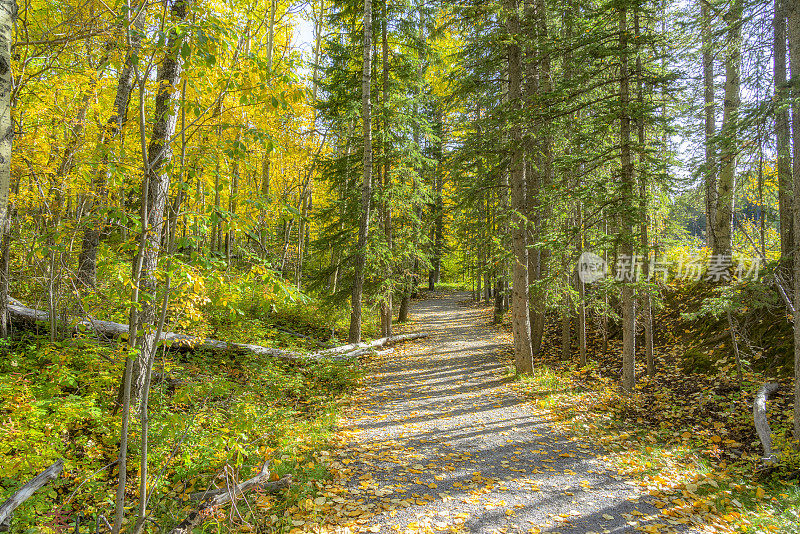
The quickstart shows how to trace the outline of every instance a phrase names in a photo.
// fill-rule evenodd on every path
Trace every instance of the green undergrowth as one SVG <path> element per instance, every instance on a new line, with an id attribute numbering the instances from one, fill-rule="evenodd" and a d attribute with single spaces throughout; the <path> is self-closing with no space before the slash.
<path id="1" fill-rule="evenodd" d="M 207 522 L 204 531 L 218 532 L 222 525 L 250 525 L 254 528 L 276 528 L 286 521 L 283 511 L 310 494 L 311 481 L 323 479 L 328 473 L 315 459 L 329 441 L 338 406 L 359 381 L 362 372 L 352 364 L 333 362 L 287 364 L 246 353 L 160 352 L 156 360 L 154 385 L 150 397 L 151 438 L 149 456 L 151 507 L 154 522 L 148 526 L 154 533 L 179 521 L 198 504 L 187 500 L 189 493 L 225 484 L 226 477 L 248 478 L 267 460 L 275 477 L 290 473 L 296 481 L 289 491 L 279 496 L 254 495 L 233 519 L 224 514 Z M 62 476 L 19 508 L 14 519 L 15 532 L 72 532 L 78 519 L 84 526 L 82 532 L 93 531 L 98 515 L 112 517 L 120 418 L 113 410 L 123 364 L 122 349 L 75 337 L 55 343 L 29 335 L 14 342 L 0 364 L 0 501 L 59 457 L 66 461 Z M 140 425 L 135 418 L 131 431 L 130 469 L 127 490 L 129 504 L 137 501 Z"/>
<path id="2" fill-rule="evenodd" d="M 321 344 L 337 344 L 348 335 L 349 311 L 346 307 L 326 304 L 323 299 L 302 292 L 256 258 L 249 265 L 229 266 L 214 258 L 196 263 L 188 263 L 188 259 L 175 254 L 167 269 L 157 274 L 161 283 L 169 275 L 171 289 L 165 330 L 204 338 L 250 343 L 303 351 L 319 350 Z M 56 294 L 56 308 L 60 315 L 69 317 L 72 323 L 90 314 L 94 318 L 127 324 L 130 307 L 131 284 L 130 279 L 130 264 L 106 246 L 101 246 L 98 264 L 98 283 L 96 287 L 81 292 L 63 291 Z M 47 311 L 48 297 L 36 280 L 24 279 L 22 283 L 16 284 L 14 297 L 31 307 Z M 377 314 L 365 309 L 362 330 L 366 339 L 380 334 Z M 47 334 L 49 325 L 42 323 L 36 325 L 35 333 Z M 68 324 L 60 335 L 71 332 Z M 159 293 L 157 305 L 159 309 L 163 295 Z"/>

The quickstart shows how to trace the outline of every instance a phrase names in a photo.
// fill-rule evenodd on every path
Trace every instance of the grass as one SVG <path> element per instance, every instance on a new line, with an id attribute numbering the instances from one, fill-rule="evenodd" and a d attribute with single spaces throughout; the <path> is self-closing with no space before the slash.
<path id="1" fill-rule="evenodd" d="M 149 458 L 152 499 L 149 505 L 154 522 L 146 528 L 156 532 L 180 521 L 198 504 L 185 499 L 190 493 L 225 484 L 226 477 L 247 478 L 267 460 L 275 477 L 291 473 L 296 483 L 280 497 L 254 494 L 232 516 L 224 512 L 206 521 L 204 532 L 225 532 L 248 526 L 254 529 L 280 529 L 291 524 L 287 510 L 315 494 L 315 483 L 329 476 L 321 459 L 330 442 L 339 407 L 361 380 L 362 370 L 348 362 L 284 363 L 250 354 L 196 351 L 191 353 L 159 352 L 154 371 L 170 380 L 156 380 L 150 396 L 151 436 Z M 113 465 L 117 455 L 120 427 L 113 406 L 124 360 L 123 347 L 99 344 L 90 339 L 70 338 L 53 343 L 42 337 L 27 335 L 16 339 L 0 363 L 0 474 L 0 502 L 57 458 L 66 459 L 62 476 L 19 508 L 13 521 L 16 532 L 62 532 L 74 529 L 76 520 L 88 528 L 101 516 L 111 517 L 117 472 Z M 273 321 L 290 321 L 295 330 L 314 334 L 322 312 L 314 313 L 313 303 L 305 302 L 302 310 L 283 315 L 279 309 L 267 320 L 252 312 L 219 324 L 218 333 L 281 347 L 306 348 L 308 342 L 274 332 Z M 127 494 L 129 503 L 137 502 L 140 423 L 135 417 L 132 423 Z"/>

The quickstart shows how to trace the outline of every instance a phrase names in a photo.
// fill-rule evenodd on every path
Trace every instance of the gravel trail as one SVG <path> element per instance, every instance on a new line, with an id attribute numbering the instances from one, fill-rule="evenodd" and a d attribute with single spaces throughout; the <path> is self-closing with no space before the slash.
<path id="1" fill-rule="evenodd" d="M 507 385 L 510 379 L 497 351 L 505 346 L 501 335 L 489 324 L 481 310 L 458 303 L 469 298 L 465 293 L 449 293 L 416 303 L 412 310 L 414 330 L 430 332 L 431 337 L 402 347 L 377 361 L 349 416 L 341 425 L 342 447 L 334 452 L 331 464 L 338 477 L 326 489 L 332 500 L 325 523 L 334 531 L 398 532 L 551 533 L 573 534 L 638 532 L 645 526 L 652 532 L 674 532 L 677 526 L 666 524 L 658 509 L 647 503 L 640 487 L 606 469 L 595 447 L 556 433 Z"/>

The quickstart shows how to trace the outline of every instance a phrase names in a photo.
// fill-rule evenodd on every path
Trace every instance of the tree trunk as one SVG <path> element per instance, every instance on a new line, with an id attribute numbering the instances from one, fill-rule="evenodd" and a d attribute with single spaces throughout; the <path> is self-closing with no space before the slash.
<path id="1" fill-rule="evenodd" d="M 361 323 L 362 307 L 361 300 L 363 291 L 364 273 L 366 258 L 366 247 L 369 223 L 371 197 L 372 163 L 371 78 L 372 40 L 372 0 L 365 0 L 364 5 L 363 36 L 362 104 L 363 154 L 363 178 L 361 194 L 360 217 L 357 247 L 355 255 L 355 262 L 354 277 L 351 298 L 351 315 L 348 339 L 352 343 L 358 343 L 361 338 Z"/>
<path id="2" fill-rule="evenodd" d="M 11 223 L 14 211 L 13 208 L 8 210 L 5 220 L 5 227 L 0 229 L 0 233 L 2 245 L 0 252 L 0 338 L 5 339 L 9 337 L 9 318 L 8 314 L 9 288 L 10 266 Z M 3 357 L 6 357 L 7 347 L 3 352 Z"/>
<path id="3" fill-rule="evenodd" d="M 261 220 L 260 240 L 262 249 L 266 252 L 268 244 L 269 226 L 270 186 L 271 164 L 272 151 L 273 147 L 271 143 L 266 148 L 263 157 L 261 175 L 261 194 L 264 207 L 264 211 L 260 214 Z M 269 17 L 267 37 L 267 61 L 268 75 L 271 79 L 273 67 L 273 57 L 275 30 L 275 22 L 277 7 L 277 0 L 270 0 Z"/>
<path id="4" fill-rule="evenodd" d="M 788 18 L 788 42 L 790 54 L 792 113 L 793 157 L 792 167 L 794 190 L 793 194 L 794 232 L 795 240 L 800 234 L 800 7 L 796 0 L 792 1 L 787 0 L 786 11 Z M 793 417 L 794 435 L 795 440 L 800 440 L 800 313 L 794 312 L 793 316 L 794 320 L 794 413 Z M 800 310 L 800 255 L 794 250 L 794 310 Z"/>
<path id="5" fill-rule="evenodd" d="M 494 300 L 494 324 L 502 324 L 506 309 L 504 306 L 504 280 L 499 277 L 495 279 Z"/>
<path id="6" fill-rule="evenodd" d="M 3 244 L 3 259 L 2 286 L 0 308 L 0 336 L 7 337 L 7 301 L 8 263 L 7 259 L 8 251 L 10 223 L 9 197 L 11 181 L 12 142 L 14 134 L 14 126 L 11 114 L 13 87 L 13 74 L 11 68 L 11 48 L 15 23 L 17 16 L 17 5 L 16 0 L 0 0 L 2 4 L 0 8 L 0 240 Z"/>
<path id="7" fill-rule="evenodd" d="M 644 75 L 642 61 L 640 22 L 640 14 L 638 10 L 634 14 L 636 53 L 636 78 L 638 107 L 637 126 L 638 146 L 637 155 L 639 170 L 638 174 L 639 182 L 639 196 L 641 205 L 640 226 L 641 249 L 644 260 L 642 266 L 642 276 L 646 282 L 649 278 L 649 268 L 648 197 L 649 193 L 647 169 L 645 137 L 645 105 L 643 83 Z M 644 327 L 646 362 L 648 376 L 655 376 L 654 344 L 653 340 L 652 317 L 652 306 L 650 293 L 647 287 L 640 294 L 640 304 L 642 308 Z"/>
<path id="8" fill-rule="evenodd" d="M 561 357 L 562 361 L 568 361 L 571 357 L 571 347 L 572 343 L 571 330 L 571 303 L 566 290 L 565 291 L 562 304 L 561 317 Z M 566 282 L 570 281 L 565 276 Z"/>
<path id="9" fill-rule="evenodd" d="M 781 247 L 781 257 L 785 260 L 789 259 L 793 250 L 794 242 L 792 219 L 792 170 L 791 166 L 788 97 L 786 45 L 786 15 L 784 3 L 792 0 L 775 0 L 774 27 L 774 93 L 776 110 L 775 115 L 775 127 L 777 151 L 777 163 L 779 212 Z"/>
<path id="10" fill-rule="evenodd" d="M 64 467 L 64 461 L 60 458 L 41 473 L 25 484 L 5 501 L 0 506 L 0 530 L 11 530 L 11 520 L 14 510 L 22 504 L 36 492 L 50 481 L 59 477 Z"/>
<path id="11" fill-rule="evenodd" d="M 436 284 L 440 282 L 441 276 L 441 263 L 444 245 L 444 221 L 443 198 L 443 153 L 444 135 L 443 112 L 440 104 L 436 104 L 434 129 L 437 139 L 434 151 L 435 167 L 434 178 L 434 204 L 433 213 L 434 225 L 432 229 L 433 250 L 431 259 L 432 269 L 429 275 L 429 290 L 434 290 Z"/>
<path id="12" fill-rule="evenodd" d="M 511 114 L 510 137 L 510 152 L 509 173 L 511 190 L 512 244 L 514 262 L 513 271 L 512 308 L 512 327 L 514 342 L 515 367 L 518 373 L 532 373 L 532 355 L 529 304 L 528 253 L 526 237 L 527 227 L 524 212 L 526 206 L 525 197 L 525 176 L 524 153 L 519 114 L 522 102 L 522 63 L 521 50 L 516 40 L 521 34 L 518 0 L 505 0 L 505 23 L 512 40 L 507 46 L 508 64 L 508 97 Z"/>
<path id="13" fill-rule="evenodd" d="M 767 404 L 769 396 L 776 392 L 780 387 L 779 383 L 771 382 L 767 382 L 757 393 L 753 402 L 753 410 L 754 426 L 755 426 L 764 451 L 762 458 L 763 464 L 774 464 L 777 458 L 772 449 L 772 445 L 771 432 L 767 416 Z"/>
<path id="14" fill-rule="evenodd" d="M 701 6 L 703 82 L 704 88 L 705 142 L 704 182 L 705 196 L 706 236 L 706 246 L 711 249 L 715 249 L 715 232 L 717 175 L 716 148 L 714 138 L 716 134 L 716 127 L 714 93 L 714 66 L 713 45 L 711 13 L 708 0 L 700 0 Z"/>
<path id="15" fill-rule="evenodd" d="M 528 157 L 532 164 L 529 168 L 533 173 L 528 179 L 527 210 L 532 221 L 531 232 L 531 240 L 536 243 L 546 234 L 551 212 L 551 204 L 544 199 L 553 182 L 553 168 L 552 135 L 546 122 L 547 114 L 540 111 L 540 116 L 535 118 L 532 133 L 527 142 Z M 540 282 L 546 277 L 550 252 L 547 248 L 537 248 L 529 252 L 529 281 L 540 281 L 539 285 L 530 294 L 532 351 L 535 356 L 541 353 L 546 323 L 546 291 Z M 530 46 L 526 52 L 529 56 L 526 69 L 528 98 L 534 99 L 543 96 L 542 101 L 530 105 L 534 108 L 547 104 L 547 98 L 552 89 L 550 80 L 551 72 L 550 55 Z M 527 33 L 537 36 L 535 42 L 544 43 L 549 42 L 549 34 L 547 16 L 547 6 L 544 0 L 526 1 Z M 565 65 L 568 72 L 570 65 Z"/>
<path id="16" fill-rule="evenodd" d="M 134 377 L 134 395 L 139 399 L 150 370 L 149 362 L 155 341 L 155 332 L 152 327 L 155 323 L 157 306 L 156 293 L 158 282 L 156 275 L 160 253 L 166 202 L 168 197 L 170 177 L 166 170 L 172 157 L 172 148 L 170 142 L 176 127 L 176 104 L 179 93 L 174 90 L 179 84 L 181 72 L 181 61 L 179 53 L 183 40 L 183 33 L 173 26 L 168 35 L 165 56 L 158 70 L 158 90 L 155 101 L 153 130 L 147 152 L 145 179 L 148 183 L 147 194 L 141 201 L 146 204 L 146 229 L 142 241 L 141 256 L 140 291 L 143 296 L 138 324 L 130 326 L 143 329 Z M 170 5 L 173 22 L 178 23 L 185 19 L 189 5 L 189 0 L 177 0 Z"/>
<path id="17" fill-rule="evenodd" d="M 621 254 L 632 260 L 634 252 L 634 221 L 630 214 L 634 209 L 634 180 L 631 153 L 630 108 L 630 87 L 628 57 L 628 44 L 627 7 L 623 6 L 619 9 L 620 71 L 620 151 L 622 208 L 626 213 L 623 217 L 623 223 L 621 227 L 622 241 Z M 622 381 L 622 388 L 630 392 L 635 384 L 635 301 L 632 280 L 623 280 L 622 289 L 623 352 Z"/>
<path id="18" fill-rule="evenodd" d="M 391 203 L 391 187 L 389 169 L 389 154 L 390 150 L 388 142 L 389 137 L 388 104 L 389 68 L 388 59 L 388 5 L 386 0 L 382 4 L 383 18 L 381 29 L 382 35 L 382 91 L 381 111 L 383 116 L 381 135 L 381 154 L 382 182 L 383 192 L 381 206 L 384 235 L 388 252 L 388 263 L 386 273 L 387 286 L 381 301 L 380 312 L 382 337 L 391 336 L 392 330 L 393 287 L 392 242 L 393 235 Z"/>
<path id="19" fill-rule="evenodd" d="M 738 149 L 738 117 L 740 101 L 741 31 L 742 5 L 741 0 L 734 0 L 726 16 L 728 42 L 726 47 L 725 68 L 726 74 L 722 129 L 720 143 L 720 169 L 716 200 L 715 228 L 714 230 L 715 240 L 713 252 L 716 256 L 730 256 L 732 252 L 732 234 L 736 177 L 736 165 Z"/>
<path id="20" fill-rule="evenodd" d="M 131 23 L 134 29 L 126 29 L 130 46 L 126 53 L 125 63 L 119 75 L 112 113 L 106 121 L 105 130 L 101 135 L 98 152 L 102 154 L 101 164 L 96 176 L 95 191 L 96 201 L 91 201 L 88 210 L 97 211 L 96 205 L 104 200 L 109 179 L 109 162 L 113 156 L 110 152 L 111 144 L 123 130 L 127 122 L 129 105 L 134 84 L 134 63 L 140 49 L 145 21 L 145 9 L 140 11 L 133 10 L 140 15 Z M 94 219 L 84 229 L 81 248 L 78 259 L 77 279 L 86 286 L 93 288 L 96 284 L 96 272 L 97 250 L 99 245 L 102 223 Z"/>
<path id="21" fill-rule="evenodd" d="M 14 127 L 11 116 L 13 85 L 13 74 L 11 68 L 11 47 L 13 38 L 14 26 L 17 16 L 17 4 L 15 0 L 1 0 L 0 13 L 0 229 L 6 228 L 6 219 L 8 215 L 8 206 L 11 178 L 12 141 L 14 134 Z"/>

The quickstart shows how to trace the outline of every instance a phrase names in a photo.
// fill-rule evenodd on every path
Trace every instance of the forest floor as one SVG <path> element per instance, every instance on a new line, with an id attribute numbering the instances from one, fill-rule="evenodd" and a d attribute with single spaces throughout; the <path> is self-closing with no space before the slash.
<path id="1" fill-rule="evenodd" d="M 693 532 L 703 524 L 698 515 L 677 521 L 662 514 L 661 496 L 640 482 L 620 474 L 606 459 L 597 445 L 554 430 L 546 415 L 510 385 L 514 382 L 505 357 L 508 335 L 490 323 L 489 311 L 467 303 L 467 293 L 440 293 L 414 304 L 410 329 L 430 332 L 424 343 L 409 344 L 390 354 L 371 361 L 364 387 L 355 395 L 351 409 L 339 426 L 338 445 L 326 460 L 334 479 L 319 483 L 319 496 L 293 513 L 295 531 L 308 530 L 332 532 L 401 532 L 552 533 Z"/>

